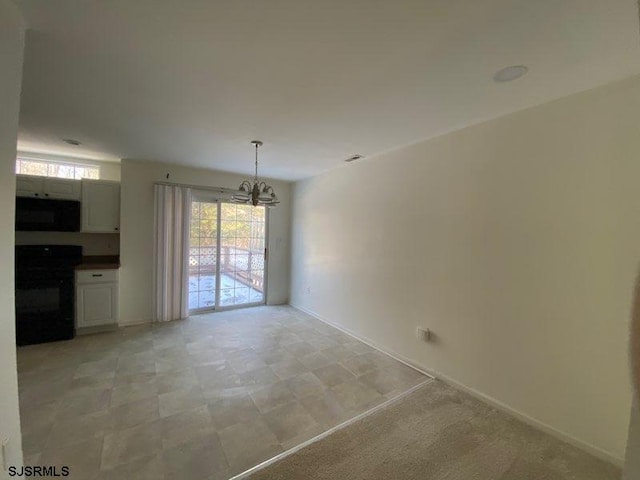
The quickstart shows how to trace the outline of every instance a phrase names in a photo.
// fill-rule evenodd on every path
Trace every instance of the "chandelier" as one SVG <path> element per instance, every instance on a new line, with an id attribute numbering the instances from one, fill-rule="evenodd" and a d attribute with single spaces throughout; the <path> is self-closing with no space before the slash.
<path id="1" fill-rule="evenodd" d="M 248 180 L 243 181 L 240 185 L 238 191 L 232 195 L 232 202 L 243 204 L 251 204 L 254 206 L 263 205 L 261 206 L 272 207 L 280 203 L 272 187 L 264 182 L 258 181 L 258 148 L 263 145 L 263 141 L 255 140 L 250 142 L 255 146 L 255 175 L 252 183 Z"/>

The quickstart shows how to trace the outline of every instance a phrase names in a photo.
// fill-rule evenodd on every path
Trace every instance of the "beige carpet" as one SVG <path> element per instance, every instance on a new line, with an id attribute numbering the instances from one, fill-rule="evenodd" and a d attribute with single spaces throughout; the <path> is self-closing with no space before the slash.
<path id="1" fill-rule="evenodd" d="M 618 480 L 621 474 L 620 470 L 548 435 L 530 427 L 438 381 L 433 381 L 391 405 L 320 440 L 251 475 L 250 480 L 307 479 L 342 479 L 503 480 Z"/>

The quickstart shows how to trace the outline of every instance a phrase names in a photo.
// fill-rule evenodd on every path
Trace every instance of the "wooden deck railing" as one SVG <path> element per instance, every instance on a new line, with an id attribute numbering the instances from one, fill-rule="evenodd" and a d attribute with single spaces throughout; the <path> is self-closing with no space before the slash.
<path id="1" fill-rule="evenodd" d="M 245 285 L 263 293 L 264 283 L 264 251 L 260 250 L 242 249 L 244 248 L 223 246 L 221 249 L 221 273 L 233 278 Z M 191 247 L 189 258 L 189 275 L 216 275 L 216 247 Z"/>

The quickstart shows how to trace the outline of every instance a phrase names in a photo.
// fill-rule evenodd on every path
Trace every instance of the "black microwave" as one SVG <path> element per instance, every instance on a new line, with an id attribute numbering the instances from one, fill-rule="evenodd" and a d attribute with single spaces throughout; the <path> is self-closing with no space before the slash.
<path id="1" fill-rule="evenodd" d="M 75 232 L 80 231 L 80 201 L 43 199 L 24 197 L 16 197 L 16 217 L 15 226 L 17 231 L 46 231 Z"/>

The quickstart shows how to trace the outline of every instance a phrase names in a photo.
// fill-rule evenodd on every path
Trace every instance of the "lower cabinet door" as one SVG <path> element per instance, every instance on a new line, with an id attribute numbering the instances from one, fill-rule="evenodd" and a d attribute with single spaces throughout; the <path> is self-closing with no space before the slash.
<path id="1" fill-rule="evenodd" d="M 78 285 L 76 298 L 77 306 L 77 327 L 79 328 L 96 326 L 117 323 L 118 310 L 117 299 L 117 284 L 91 284 L 89 285 Z"/>

